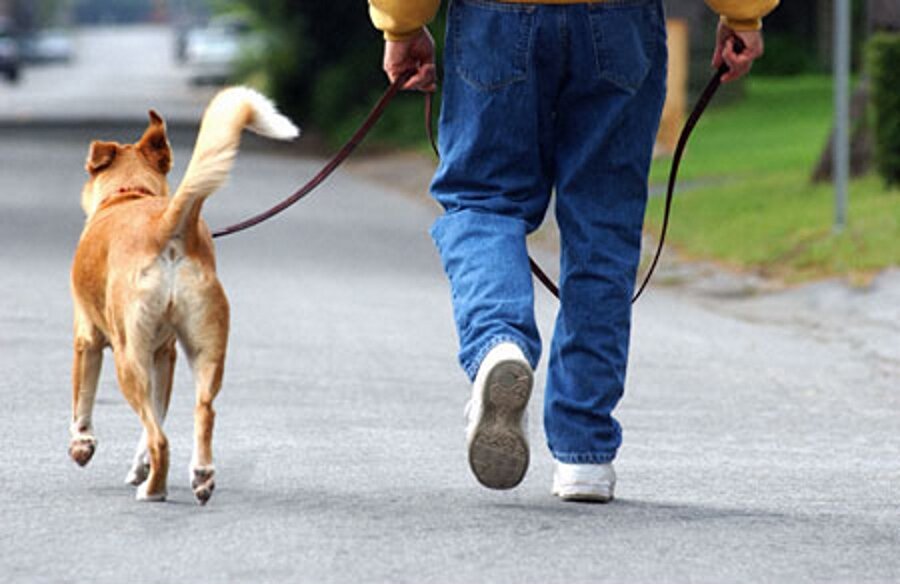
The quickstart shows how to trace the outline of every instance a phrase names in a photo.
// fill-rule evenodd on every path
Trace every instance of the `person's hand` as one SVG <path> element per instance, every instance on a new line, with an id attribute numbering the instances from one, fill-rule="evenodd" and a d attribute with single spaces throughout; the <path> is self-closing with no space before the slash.
<path id="1" fill-rule="evenodd" d="M 764 44 L 762 31 L 735 31 L 720 21 L 717 31 L 716 44 L 712 62 L 713 69 L 717 69 L 724 63 L 728 65 L 729 70 L 722 78 L 723 83 L 736 80 L 747 74 L 750 70 L 754 61 L 764 54 Z M 735 50 L 734 44 L 736 38 L 743 42 L 744 50 L 738 54 Z"/>
<path id="2" fill-rule="evenodd" d="M 417 72 L 404 84 L 403 89 L 412 89 L 430 92 L 435 90 L 436 69 L 434 64 L 435 46 L 433 38 L 427 28 L 423 28 L 420 33 L 409 39 L 401 41 L 386 41 L 384 54 L 383 69 L 392 83 L 405 72 L 412 70 Z"/>

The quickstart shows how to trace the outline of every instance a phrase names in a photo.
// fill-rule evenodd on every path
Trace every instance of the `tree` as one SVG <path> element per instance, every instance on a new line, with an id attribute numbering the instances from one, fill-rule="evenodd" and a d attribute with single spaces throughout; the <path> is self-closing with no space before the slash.
<path id="1" fill-rule="evenodd" d="M 868 27 L 870 35 L 874 31 L 893 32 L 900 32 L 900 3 L 895 0 L 869 0 L 868 7 Z"/>
<path id="2" fill-rule="evenodd" d="M 147 20 L 152 13 L 153 7 L 151 0 L 117 0 L 113 2 L 106 0 L 75 0 L 75 17 L 80 22 L 94 23 L 103 22 L 131 22 Z"/>
<path id="3" fill-rule="evenodd" d="M 852 177 L 860 176 L 866 173 L 872 168 L 874 161 L 874 151 L 872 130 L 868 122 L 868 105 L 870 101 L 869 83 L 865 72 L 851 99 L 850 115 L 851 119 L 850 170 Z M 867 21 L 867 37 L 876 32 L 900 32 L 900 3 L 896 0 L 868 0 L 866 5 Z M 812 174 L 812 182 L 824 182 L 831 181 L 833 177 L 833 162 L 834 134 L 833 131 Z"/>
<path id="4" fill-rule="evenodd" d="M 383 80 L 379 67 L 382 47 L 380 34 L 371 26 L 365 4 L 357 0 L 331 0 L 327 2 L 304 0 L 242 0 L 221 2 L 216 6 L 221 10 L 244 12 L 267 39 L 267 48 L 259 61 L 248 66 L 262 75 L 266 91 L 290 114 L 299 117 L 315 107 L 347 111 L 369 100 L 369 94 L 360 88 L 379 87 Z"/>

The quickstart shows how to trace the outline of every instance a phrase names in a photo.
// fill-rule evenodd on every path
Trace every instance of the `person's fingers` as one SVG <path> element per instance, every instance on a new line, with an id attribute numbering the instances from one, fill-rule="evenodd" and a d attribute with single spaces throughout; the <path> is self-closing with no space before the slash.
<path id="1" fill-rule="evenodd" d="M 423 32 L 414 42 L 411 47 L 410 56 L 414 59 L 417 72 L 404 87 L 406 88 L 427 91 L 435 85 L 436 70 L 434 62 L 435 49 L 433 40 L 427 29 L 423 29 Z"/>
<path id="2" fill-rule="evenodd" d="M 749 71 L 752 62 L 741 56 L 735 54 L 729 43 L 723 52 L 723 59 L 728 66 L 728 70 L 722 78 L 723 82 L 727 83 L 738 79 L 744 75 Z"/>
<path id="3" fill-rule="evenodd" d="M 427 29 L 423 29 L 419 35 L 411 39 L 403 41 L 386 41 L 385 46 L 383 68 L 391 83 L 411 71 L 416 71 L 403 85 L 403 89 L 433 90 L 435 84 L 434 47 L 434 41 Z"/>
<path id="4" fill-rule="evenodd" d="M 722 82 L 727 83 L 739 79 L 745 75 L 750 71 L 750 65 L 745 67 L 733 67 L 729 69 L 727 73 L 722 76 Z"/>
<path id="5" fill-rule="evenodd" d="M 731 70 L 741 66 L 742 62 L 746 57 L 745 54 L 743 59 L 735 52 L 733 39 L 727 39 L 724 44 L 722 52 L 723 59 L 728 65 Z"/>
<path id="6" fill-rule="evenodd" d="M 390 82 L 393 83 L 400 73 L 399 67 L 395 57 L 389 54 L 388 48 L 386 48 L 382 67 Z"/>
<path id="7" fill-rule="evenodd" d="M 403 89 L 426 91 L 435 91 L 436 71 L 434 64 L 426 64 L 419 67 L 418 71 L 404 84 Z"/>
<path id="8" fill-rule="evenodd" d="M 434 63 L 435 47 L 435 41 L 426 27 L 422 32 L 415 40 L 411 49 L 411 55 L 415 57 L 420 63 L 429 64 Z"/>
<path id="9" fill-rule="evenodd" d="M 415 68 L 415 60 L 411 53 L 411 41 L 386 41 L 385 46 L 383 64 L 383 68 L 392 84 L 399 76 L 409 70 Z"/>
<path id="10" fill-rule="evenodd" d="M 427 76 L 424 67 L 418 67 L 413 75 L 403 84 L 403 89 L 408 90 L 418 90 L 428 82 Z"/>
<path id="11" fill-rule="evenodd" d="M 415 75 L 407 82 L 406 82 L 402 88 L 404 90 L 420 90 L 422 86 L 423 82 L 419 75 Z"/>
<path id="12" fill-rule="evenodd" d="M 712 60 L 711 64 L 712 68 L 717 70 L 724 63 L 724 59 L 722 55 L 722 51 L 717 47 L 714 51 Z"/>
<path id="13" fill-rule="evenodd" d="M 711 63 L 712 69 L 719 69 L 724 62 L 724 59 L 722 54 L 724 47 L 724 42 L 727 37 L 726 30 L 721 22 L 717 25 L 716 34 L 716 40 Z"/>
<path id="14" fill-rule="evenodd" d="M 720 53 L 722 62 L 726 63 L 729 70 L 722 78 L 722 82 L 729 82 L 740 78 L 749 73 L 755 60 L 763 54 L 763 45 L 761 33 L 740 33 L 739 38 L 743 46 L 742 52 L 738 53 L 735 49 L 736 36 L 731 36 L 726 39 Z"/>
<path id="15" fill-rule="evenodd" d="M 748 73 L 752 66 L 752 62 L 743 62 L 739 63 L 733 63 L 726 74 L 722 78 L 722 82 L 727 83 L 739 79 Z"/>
<path id="16" fill-rule="evenodd" d="M 436 79 L 436 70 L 434 64 L 426 64 L 415 69 L 415 73 L 408 78 L 403 84 L 402 89 L 407 90 L 418 90 L 427 91 L 434 87 Z M 390 82 L 394 83 L 399 77 L 412 71 L 414 67 L 410 66 L 394 69 L 387 72 Z"/>
<path id="17" fill-rule="evenodd" d="M 393 65 L 389 67 L 385 67 L 385 72 L 387 75 L 390 83 L 394 83 L 402 74 L 406 72 L 407 68 Z"/>

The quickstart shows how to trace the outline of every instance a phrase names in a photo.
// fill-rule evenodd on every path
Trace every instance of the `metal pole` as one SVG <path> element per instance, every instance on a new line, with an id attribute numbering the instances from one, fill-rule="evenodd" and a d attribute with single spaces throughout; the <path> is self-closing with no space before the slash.
<path id="1" fill-rule="evenodd" d="M 834 88 L 835 134 L 834 155 L 835 217 L 834 231 L 839 234 L 846 227 L 847 221 L 848 188 L 849 174 L 849 119 L 850 31 L 851 13 L 849 0 L 834 0 L 834 24 L 835 28 L 834 51 Z"/>

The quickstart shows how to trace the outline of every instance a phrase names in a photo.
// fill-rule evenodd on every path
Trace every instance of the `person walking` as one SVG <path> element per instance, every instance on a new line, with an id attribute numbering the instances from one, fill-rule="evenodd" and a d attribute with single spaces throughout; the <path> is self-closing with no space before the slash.
<path id="1" fill-rule="evenodd" d="M 449 280 L 460 349 L 458 359 L 473 385 L 467 409 L 468 465 L 481 485 L 495 489 L 512 489 L 524 479 L 530 457 L 526 426 L 527 408 L 542 347 L 534 315 L 534 292 L 525 237 L 540 226 L 555 191 L 555 210 L 560 236 L 560 305 L 550 348 L 544 407 L 544 425 L 549 449 L 556 462 L 552 492 L 563 500 L 608 502 L 614 498 L 616 475 L 612 464 L 621 443 L 621 427 L 612 414 L 624 391 L 631 322 L 631 301 L 638 267 L 651 157 L 666 91 L 667 56 L 663 0 L 531 0 L 449 0 L 439 137 L 440 162 L 430 192 L 445 210 L 430 230 Z M 383 68 L 392 82 L 407 71 L 415 71 L 404 89 L 435 90 L 434 40 L 426 27 L 438 9 L 440 0 L 369 0 L 370 17 L 385 37 Z M 721 16 L 712 66 L 729 65 L 725 83 L 744 76 L 764 50 L 760 20 L 777 6 L 779 0 L 705 0 Z M 735 39 L 743 41 L 744 51 L 735 51 Z"/>

